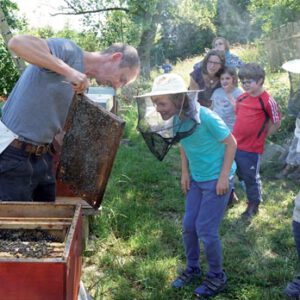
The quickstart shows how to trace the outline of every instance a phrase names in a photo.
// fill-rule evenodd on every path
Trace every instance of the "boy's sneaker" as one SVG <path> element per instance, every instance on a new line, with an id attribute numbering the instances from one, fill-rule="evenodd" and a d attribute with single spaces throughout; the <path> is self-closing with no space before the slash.
<path id="1" fill-rule="evenodd" d="M 283 290 L 284 295 L 292 299 L 300 299 L 300 273 L 298 274 L 297 274 L 295 278 L 294 278 L 292 282 L 288 283 L 287 287 Z"/>
<path id="2" fill-rule="evenodd" d="M 200 286 L 194 290 L 194 295 L 199 299 L 206 299 L 212 297 L 216 295 L 225 289 L 227 282 L 227 277 L 224 271 L 221 273 L 216 274 L 214 273 L 207 273 L 206 277 Z"/>
<path id="3" fill-rule="evenodd" d="M 201 276 L 201 271 L 199 268 L 195 267 L 188 267 L 172 282 L 171 286 L 174 288 L 178 289 L 183 287 L 187 285 L 200 278 Z"/>
<path id="4" fill-rule="evenodd" d="M 241 217 L 245 219 L 250 220 L 259 212 L 259 205 L 260 203 L 249 201 L 251 202 L 248 202 L 246 210 L 241 214 Z"/>

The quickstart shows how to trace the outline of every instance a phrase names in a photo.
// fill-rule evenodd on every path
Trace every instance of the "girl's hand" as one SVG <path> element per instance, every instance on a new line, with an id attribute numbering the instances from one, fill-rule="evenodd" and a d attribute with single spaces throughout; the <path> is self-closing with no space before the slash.
<path id="1" fill-rule="evenodd" d="M 181 181 L 181 187 L 184 194 L 186 194 L 188 192 L 190 185 L 190 177 L 188 173 L 182 172 Z"/>
<path id="2" fill-rule="evenodd" d="M 229 182 L 228 177 L 224 177 L 220 176 L 217 183 L 216 187 L 216 191 L 217 195 L 223 195 L 227 193 L 229 189 Z"/>

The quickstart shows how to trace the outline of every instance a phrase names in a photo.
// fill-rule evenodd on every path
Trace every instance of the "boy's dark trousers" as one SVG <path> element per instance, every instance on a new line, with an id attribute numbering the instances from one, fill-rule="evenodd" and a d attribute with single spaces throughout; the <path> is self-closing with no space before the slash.
<path id="1" fill-rule="evenodd" d="M 237 150 L 236 152 L 235 161 L 237 166 L 237 170 L 236 172 L 239 179 L 244 181 L 245 183 L 247 198 L 249 202 L 254 203 L 258 205 L 261 201 L 262 189 L 262 185 L 259 172 L 260 168 L 260 163 L 261 155 L 257 153 L 244 151 L 242 150 Z"/>

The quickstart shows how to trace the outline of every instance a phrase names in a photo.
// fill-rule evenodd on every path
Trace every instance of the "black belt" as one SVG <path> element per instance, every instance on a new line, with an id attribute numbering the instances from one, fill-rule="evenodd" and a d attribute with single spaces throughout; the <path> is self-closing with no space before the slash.
<path id="1" fill-rule="evenodd" d="M 29 153 L 29 154 L 33 154 L 37 156 L 40 156 L 46 153 L 50 150 L 50 152 L 52 147 L 51 145 L 53 144 L 36 145 L 32 144 L 16 139 L 15 140 L 14 139 L 10 145 L 11 146 L 15 147 L 13 148 L 21 149 Z"/>

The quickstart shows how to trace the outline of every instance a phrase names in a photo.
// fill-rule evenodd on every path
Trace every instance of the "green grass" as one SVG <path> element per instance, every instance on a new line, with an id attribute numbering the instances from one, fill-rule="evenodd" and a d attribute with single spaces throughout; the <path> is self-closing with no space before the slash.
<path id="1" fill-rule="evenodd" d="M 179 269 L 185 265 L 185 259 L 181 236 L 181 222 L 184 209 L 184 197 L 180 189 L 180 159 L 178 147 L 172 148 L 163 162 L 159 162 L 149 151 L 141 137 L 136 130 L 136 109 L 133 105 L 125 114 L 126 126 L 125 137 L 129 141 L 120 146 L 109 181 L 102 207 L 102 214 L 94 220 L 91 239 L 84 257 L 83 281 L 95 300 L 106 299 L 126 300 L 131 299 L 143 300 L 194 299 L 192 294 L 195 284 L 178 291 L 171 290 L 170 283 Z M 228 288 L 214 299 L 255 300 L 272 300 L 283 299 L 281 291 L 297 270 L 297 255 L 291 231 L 291 223 L 294 198 L 299 189 L 297 182 L 272 179 L 280 166 L 270 165 L 262 171 L 263 189 L 263 202 L 260 212 L 251 223 L 241 221 L 240 216 L 246 205 L 246 197 L 237 184 L 236 189 L 241 202 L 232 209 L 228 210 L 221 226 L 221 234 L 223 246 L 224 267 L 229 277 Z M 273 141 L 283 143 L 287 135 L 291 133 L 292 121 L 285 116 L 288 91 L 287 78 L 285 73 L 268 75 L 266 85 L 282 107 L 285 119 L 283 122 L 284 126 Z M 175 66 L 178 73 L 188 73 L 197 57 Z M 202 253 L 201 259 L 203 270 L 206 270 L 205 258 Z"/>

